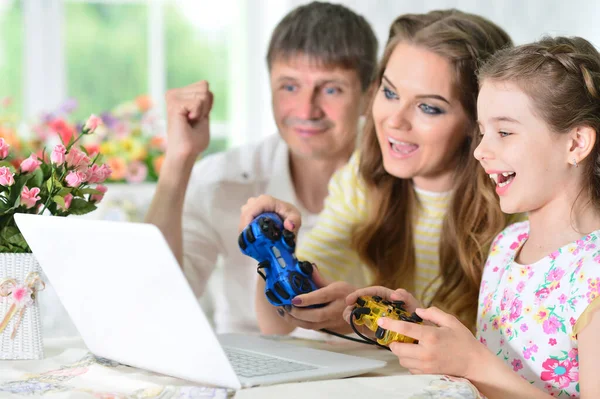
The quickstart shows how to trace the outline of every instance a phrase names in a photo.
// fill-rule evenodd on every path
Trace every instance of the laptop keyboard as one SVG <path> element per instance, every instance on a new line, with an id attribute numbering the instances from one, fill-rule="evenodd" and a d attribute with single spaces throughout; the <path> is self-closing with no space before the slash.
<path id="1" fill-rule="evenodd" d="M 270 356 L 227 347 L 224 347 L 224 350 L 237 375 L 246 378 L 300 371 L 311 370 L 318 368 L 307 364 L 284 360 Z"/>

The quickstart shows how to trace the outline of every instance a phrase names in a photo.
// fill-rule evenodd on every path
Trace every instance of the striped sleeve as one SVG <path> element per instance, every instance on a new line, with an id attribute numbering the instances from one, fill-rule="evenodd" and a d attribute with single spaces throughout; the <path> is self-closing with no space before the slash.
<path id="1" fill-rule="evenodd" d="M 351 236 L 354 226 L 366 218 L 365 188 L 358 176 L 359 155 L 355 153 L 351 158 L 348 164 L 334 174 L 328 186 L 329 192 L 323 210 L 319 216 L 316 224 L 308 234 L 300 241 L 297 253 L 299 259 L 306 260 L 316 264 L 325 278 L 332 280 L 342 280 L 360 287 L 367 285 L 371 280 L 370 273 L 360 260 L 355 251 L 351 249 Z"/>

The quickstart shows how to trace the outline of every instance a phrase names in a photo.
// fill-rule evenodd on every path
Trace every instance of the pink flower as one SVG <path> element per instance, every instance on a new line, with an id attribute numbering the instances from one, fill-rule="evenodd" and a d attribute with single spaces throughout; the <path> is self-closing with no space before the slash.
<path id="1" fill-rule="evenodd" d="M 541 302 L 547 298 L 550 292 L 548 288 L 544 288 L 539 290 L 535 293 L 537 303 Z"/>
<path id="2" fill-rule="evenodd" d="M 87 134 L 93 133 L 96 129 L 102 122 L 101 118 L 93 114 L 92 114 L 85 123 L 84 128 L 85 129 Z"/>
<path id="3" fill-rule="evenodd" d="M 51 154 L 51 160 L 54 164 L 58 165 L 62 165 L 65 161 L 66 148 L 61 144 L 57 144 Z"/>
<path id="4" fill-rule="evenodd" d="M 35 206 L 37 202 L 42 198 L 37 195 L 40 193 L 40 189 L 36 187 L 30 189 L 26 186 L 24 186 L 21 193 L 21 197 L 20 201 L 22 205 L 29 209 Z"/>
<path id="5" fill-rule="evenodd" d="M 51 129 L 59 135 L 63 143 L 68 144 L 72 139 L 75 134 L 75 129 L 62 119 L 58 118 L 51 120 L 48 124 Z"/>
<path id="6" fill-rule="evenodd" d="M 68 186 L 73 187 L 77 187 L 86 181 L 87 177 L 86 173 L 85 172 L 77 171 L 72 171 L 66 176 L 65 181 L 66 181 Z"/>
<path id="7" fill-rule="evenodd" d="M 522 310 L 522 301 L 518 299 L 515 299 L 512 304 L 510 308 L 510 315 L 509 319 L 511 322 L 516 320 L 521 314 Z"/>
<path id="8" fill-rule="evenodd" d="M 12 302 L 19 308 L 30 305 L 33 301 L 31 297 L 32 293 L 28 287 L 24 286 L 17 286 L 12 289 L 11 298 Z"/>
<path id="9" fill-rule="evenodd" d="M 100 169 L 102 173 L 102 178 L 105 180 L 109 178 L 112 174 L 112 170 L 109 165 L 105 164 L 102 164 L 104 165 L 101 165 Z"/>
<path id="10" fill-rule="evenodd" d="M 524 358 L 526 359 L 530 359 L 531 357 L 532 352 L 535 353 L 537 353 L 539 348 L 538 347 L 538 346 L 534 344 L 528 348 L 526 348 L 523 352 Z M 531 340 L 530 343 L 531 345 Z"/>
<path id="11" fill-rule="evenodd" d="M 523 324 L 520 326 L 520 330 L 523 332 L 525 332 L 529 329 L 528 328 L 527 324 Z"/>
<path id="12" fill-rule="evenodd" d="M 557 342 L 555 338 L 550 338 L 549 341 L 549 345 L 554 346 L 558 343 Z"/>
<path id="13" fill-rule="evenodd" d="M 3 138 L 0 138 L 0 160 L 4 159 L 8 156 L 8 152 L 10 147 L 11 146 L 7 144 Z"/>
<path id="14" fill-rule="evenodd" d="M 500 329 L 499 328 L 499 322 L 498 318 L 495 318 L 492 323 L 492 327 L 496 330 Z"/>
<path id="15" fill-rule="evenodd" d="M 13 185 L 14 183 L 14 173 L 12 173 L 8 167 L 0 167 L 0 185 L 7 187 Z"/>
<path id="16" fill-rule="evenodd" d="M 72 148 L 66 155 L 65 158 L 68 167 L 73 167 L 78 170 L 86 168 L 89 164 L 91 162 L 89 158 L 85 153 L 80 150 L 76 148 Z"/>
<path id="17" fill-rule="evenodd" d="M 42 162 L 38 160 L 37 156 L 34 154 L 32 154 L 20 164 L 20 168 L 22 172 L 29 173 L 34 172 L 40 166 Z"/>
<path id="18" fill-rule="evenodd" d="M 522 369 L 523 369 L 523 365 L 521 360 L 515 358 L 511 363 L 512 367 L 513 365 L 513 370 L 516 372 Z"/>
<path id="19" fill-rule="evenodd" d="M 73 195 L 69 193 L 70 194 L 65 195 L 63 199 L 64 199 L 65 205 L 64 207 L 58 204 L 58 207 L 63 210 L 65 210 L 65 211 L 69 209 L 72 201 L 73 199 Z"/>
<path id="20" fill-rule="evenodd" d="M 567 297 L 564 293 L 560 295 L 559 299 L 559 303 L 561 304 L 565 304 L 567 300 Z"/>
<path id="21" fill-rule="evenodd" d="M 126 179 L 129 183 L 139 183 L 143 182 L 146 178 L 148 174 L 148 170 L 147 166 L 143 163 L 138 161 L 130 162 L 127 172 Z"/>
<path id="22" fill-rule="evenodd" d="M 563 269 L 557 268 L 559 269 L 553 269 L 548 273 L 547 280 L 550 281 L 558 281 L 564 276 L 565 272 Z"/>
<path id="23" fill-rule="evenodd" d="M 570 361 L 573 366 L 577 367 L 579 366 L 578 359 L 578 349 L 576 348 L 574 348 L 569 351 L 568 356 Z"/>
<path id="24" fill-rule="evenodd" d="M 521 293 L 525 287 L 525 283 L 526 282 L 522 281 L 517 285 L 517 292 Z"/>
<path id="25" fill-rule="evenodd" d="M 562 324 L 558 319 L 556 316 L 552 315 L 547 319 L 543 322 L 543 329 L 546 334 L 556 334 L 561 326 L 562 326 Z"/>
<path id="26" fill-rule="evenodd" d="M 487 346 L 487 340 L 485 338 L 481 337 L 479 338 L 481 339 L 479 339 L 482 344 Z"/>
<path id="27" fill-rule="evenodd" d="M 573 366 L 570 360 L 559 361 L 556 359 L 548 358 L 541 366 L 546 370 L 541 373 L 541 381 L 552 381 L 558 384 L 559 388 L 565 388 L 569 386 L 571 382 L 577 382 L 579 379 L 579 373 Z"/>
<path id="28" fill-rule="evenodd" d="M 101 167 L 94 163 L 88 170 L 88 177 L 89 175 L 88 182 L 91 183 L 102 183 L 110 176 L 111 172 L 110 168 L 104 163 Z"/>
<path id="29" fill-rule="evenodd" d="M 94 188 L 97 190 L 101 192 L 101 194 L 97 194 L 91 195 L 90 200 L 96 203 L 100 203 L 103 198 L 107 190 L 107 187 L 102 185 L 98 185 Z"/>

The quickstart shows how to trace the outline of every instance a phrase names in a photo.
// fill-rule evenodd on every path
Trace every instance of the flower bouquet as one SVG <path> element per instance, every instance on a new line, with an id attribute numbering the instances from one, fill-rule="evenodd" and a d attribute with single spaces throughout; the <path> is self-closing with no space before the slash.
<path id="1" fill-rule="evenodd" d="M 18 229 L 14 219 L 15 213 L 48 214 L 56 216 L 81 215 L 94 211 L 107 189 L 102 185 L 110 176 L 112 170 L 105 164 L 101 164 L 99 153 L 92 157 L 78 143 L 84 137 L 93 134 L 102 120 L 93 114 L 81 129 L 81 133 L 72 135 L 68 140 L 56 145 L 49 154 L 43 149 L 16 163 L 10 152 L 11 145 L 4 138 L 0 138 L 0 359 L 38 359 L 43 357 L 42 340 L 38 305 L 36 301 L 37 293 L 44 288 L 39 265 L 31 253 L 30 248 Z"/>

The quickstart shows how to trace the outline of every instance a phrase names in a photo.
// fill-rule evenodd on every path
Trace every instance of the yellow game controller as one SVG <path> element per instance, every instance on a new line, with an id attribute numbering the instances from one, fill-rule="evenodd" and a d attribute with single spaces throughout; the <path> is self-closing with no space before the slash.
<path id="1" fill-rule="evenodd" d="M 352 313 L 351 323 L 355 325 L 365 325 L 367 328 L 375 333 L 376 342 L 380 345 L 387 347 L 391 342 L 418 343 L 418 341 L 410 337 L 405 336 L 396 332 L 384 329 L 376 323 L 381 317 L 421 324 L 423 320 L 415 313 L 409 314 L 404 308 L 404 302 L 400 301 L 387 301 L 378 296 L 364 296 L 357 299 L 355 308 Z M 361 335 L 357 330 L 353 327 L 358 334 Z"/>

